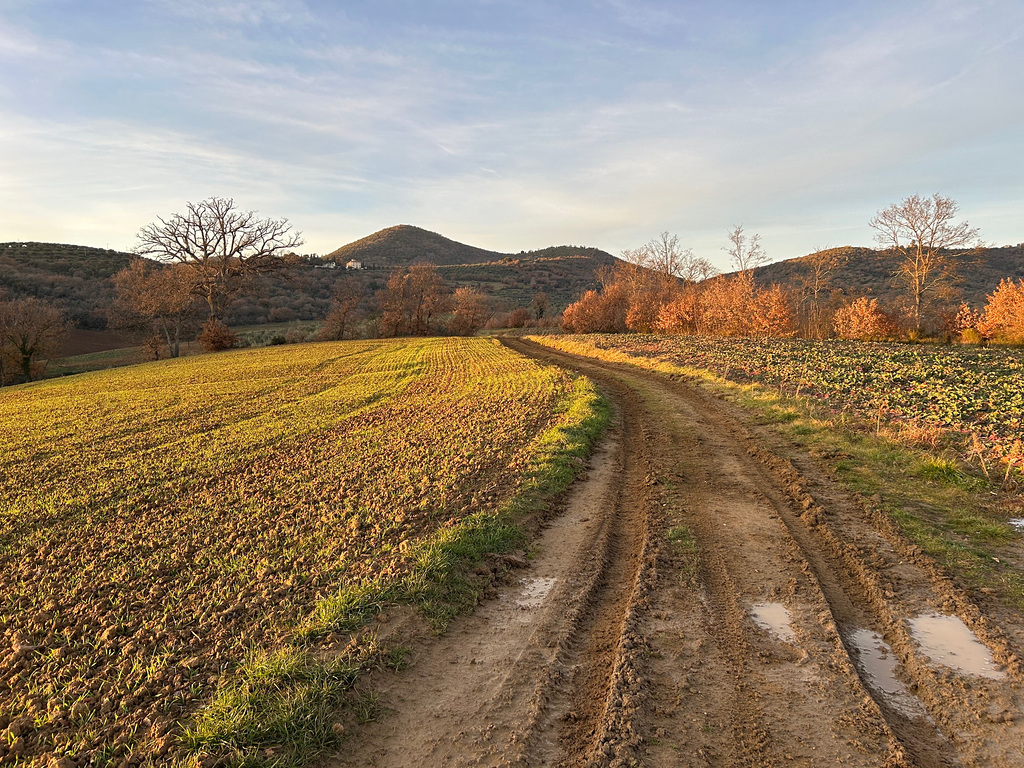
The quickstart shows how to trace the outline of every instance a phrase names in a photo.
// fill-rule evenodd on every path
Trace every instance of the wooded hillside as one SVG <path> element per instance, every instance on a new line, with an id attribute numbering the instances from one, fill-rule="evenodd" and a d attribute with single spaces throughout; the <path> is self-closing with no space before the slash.
<path id="1" fill-rule="evenodd" d="M 847 297 L 871 296 L 887 303 L 897 303 L 903 296 L 906 289 L 894 282 L 893 275 L 897 265 L 891 255 L 883 251 L 848 246 L 828 250 L 841 256 L 843 261 L 828 278 L 827 290 L 840 290 Z M 953 287 L 967 303 L 977 308 L 985 304 L 986 296 L 994 291 L 1002 278 L 1024 278 L 1024 245 L 982 249 L 978 254 L 962 254 L 958 278 Z M 754 272 L 756 280 L 763 285 L 777 283 L 785 287 L 800 288 L 810 273 L 810 255 L 773 263 L 757 268 Z"/>

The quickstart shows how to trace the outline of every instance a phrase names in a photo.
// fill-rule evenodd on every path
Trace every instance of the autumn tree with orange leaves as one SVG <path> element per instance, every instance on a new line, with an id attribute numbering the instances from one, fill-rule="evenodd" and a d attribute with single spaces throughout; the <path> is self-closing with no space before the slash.
<path id="1" fill-rule="evenodd" d="M 437 331 L 440 318 L 451 309 L 451 296 L 444 281 L 433 264 L 421 263 L 393 273 L 380 296 L 381 313 L 379 334 L 383 337 L 428 335 Z"/>
<path id="2" fill-rule="evenodd" d="M 30 381 L 41 376 L 48 360 L 58 355 L 63 340 L 71 327 L 66 315 L 62 310 L 38 298 L 30 297 L 0 302 L 0 384 L 15 380 L 19 377 L 24 381 Z"/>
<path id="3" fill-rule="evenodd" d="M 1002 280 L 996 290 L 987 297 L 988 301 L 977 324 L 977 329 L 982 336 L 1003 343 L 1020 344 L 1024 343 L 1024 279 L 1017 281 L 1007 278 Z"/>
<path id="4" fill-rule="evenodd" d="M 467 287 L 459 287 L 452 296 L 453 314 L 448 324 L 448 331 L 455 335 L 470 336 L 483 327 L 493 313 L 487 296 L 479 290 Z"/>
<path id="5" fill-rule="evenodd" d="M 629 308 L 627 288 L 624 283 L 612 282 L 604 286 L 603 290 L 592 290 L 585 292 L 579 300 L 569 305 L 563 313 L 562 328 L 573 333 L 594 333 L 598 332 L 615 333 L 627 331 L 626 319 Z"/>

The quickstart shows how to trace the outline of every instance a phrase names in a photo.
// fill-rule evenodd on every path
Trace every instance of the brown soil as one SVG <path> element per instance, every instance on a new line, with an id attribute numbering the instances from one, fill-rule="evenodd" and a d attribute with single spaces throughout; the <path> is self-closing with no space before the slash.
<path id="1" fill-rule="evenodd" d="M 617 426 L 559 516 L 541 533 L 531 567 L 441 639 L 420 634 L 413 644 L 413 669 L 374 681 L 390 714 L 355 730 L 334 765 L 765 766 L 1020 766 L 1024 747 L 1022 671 L 1014 618 L 980 607 L 868 504 L 845 493 L 815 461 L 705 391 L 657 374 L 559 352 L 510 338 L 505 344 L 530 356 L 583 371 L 603 387 L 617 408 Z M 988 648 L 1004 677 L 996 680 L 959 673 L 932 660 L 911 635 L 908 618 L 934 612 L 958 616 Z M 867 630 L 889 647 L 901 693 L 887 693 L 859 654 L 854 638 Z M 766 604 L 789 619 L 788 626 L 758 624 L 751 609 Z"/>

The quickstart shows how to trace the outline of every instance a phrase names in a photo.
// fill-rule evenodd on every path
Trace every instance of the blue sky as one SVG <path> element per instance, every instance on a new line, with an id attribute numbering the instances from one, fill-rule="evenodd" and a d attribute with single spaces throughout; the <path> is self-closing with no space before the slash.
<path id="1" fill-rule="evenodd" d="M 1024 4 L 1020 0 L 847 2 L 535 0 L 320 2 L 312 0 L 133 0 L 0 0 L 0 241 L 41 240 L 131 249 L 138 228 L 209 195 L 234 197 L 240 207 L 290 219 L 306 240 L 305 251 L 323 253 L 386 226 L 407 222 L 477 246 L 508 252 L 560 244 L 594 245 L 618 254 L 666 230 L 724 268 L 726 232 L 737 223 L 760 235 L 772 260 L 801 256 L 817 247 L 872 244 L 867 222 L 878 209 L 913 193 L 950 195 L 988 243 L 1024 242 Z"/>

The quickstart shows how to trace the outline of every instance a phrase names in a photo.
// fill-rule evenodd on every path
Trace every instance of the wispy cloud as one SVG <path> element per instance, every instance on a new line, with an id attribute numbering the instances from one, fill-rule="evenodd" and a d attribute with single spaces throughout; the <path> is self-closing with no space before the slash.
<path id="1" fill-rule="evenodd" d="M 306 5 L 300 0 L 144 0 L 149 4 L 168 14 L 184 17 L 208 24 L 258 25 L 268 23 L 307 23 L 312 21 L 313 17 Z"/>

